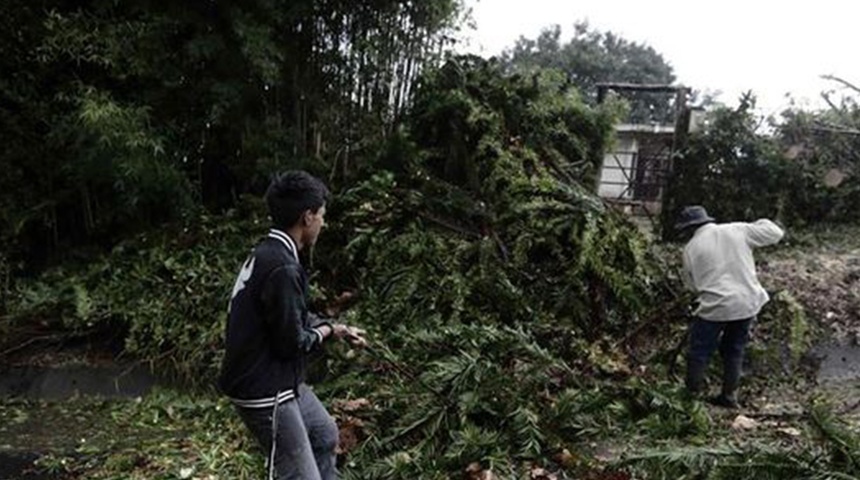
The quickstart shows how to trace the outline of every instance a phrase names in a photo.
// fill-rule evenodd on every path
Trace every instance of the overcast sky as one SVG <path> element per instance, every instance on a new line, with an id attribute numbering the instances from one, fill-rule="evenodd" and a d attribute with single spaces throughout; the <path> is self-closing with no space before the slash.
<path id="1" fill-rule="evenodd" d="M 593 29 L 615 32 L 627 40 L 650 45 L 672 65 L 679 83 L 700 90 L 722 91 L 719 101 L 735 106 L 741 91 L 750 90 L 757 94 L 760 111 L 765 114 L 776 113 L 788 105 L 787 92 L 802 105 L 821 106 L 819 92 L 840 87 L 836 83 L 819 79 L 822 74 L 833 74 L 860 85 L 860 29 L 857 25 L 860 2 L 837 0 L 798 0 L 790 1 L 750 0 L 726 0 L 707 2 L 690 0 L 465 0 L 472 9 L 477 30 L 464 32 L 467 42 L 461 48 L 465 51 L 486 56 L 496 55 L 513 44 L 520 35 L 535 38 L 543 28 L 556 23 L 562 27 L 562 40 L 567 41 L 577 20 L 587 20 Z"/>

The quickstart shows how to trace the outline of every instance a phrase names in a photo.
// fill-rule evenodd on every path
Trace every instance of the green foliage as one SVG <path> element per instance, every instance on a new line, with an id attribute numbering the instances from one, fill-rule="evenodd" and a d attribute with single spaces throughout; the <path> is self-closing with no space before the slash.
<path id="1" fill-rule="evenodd" d="M 21 320 L 34 319 L 60 320 L 64 329 L 81 332 L 114 329 L 124 333 L 126 353 L 149 363 L 164 375 L 173 374 L 186 381 L 211 384 L 219 366 L 224 321 L 230 286 L 235 274 L 235 268 L 249 247 L 249 238 L 263 233 L 266 226 L 253 216 L 238 222 L 234 217 L 206 218 L 199 224 L 187 227 L 174 227 L 155 237 L 146 235 L 117 245 L 110 255 L 90 260 L 78 266 L 69 265 L 49 270 L 37 280 L 21 284 L 9 306 L 11 315 Z"/>
<path id="2" fill-rule="evenodd" d="M 857 128 L 860 124 L 860 110 L 855 97 L 848 97 L 839 105 L 828 111 L 811 112 L 792 110 L 784 112 L 778 130 L 778 141 L 786 156 L 793 157 L 793 162 L 815 187 L 799 193 L 805 201 L 804 207 L 808 209 L 806 213 L 809 223 L 820 222 L 857 222 L 860 218 L 860 213 L 856 207 L 860 201 L 860 188 L 854 179 L 860 172 L 860 161 Z M 854 95 L 860 94 L 856 89 Z"/>
<path id="3" fill-rule="evenodd" d="M 614 386 L 604 385 L 581 390 L 569 389 L 559 394 L 553 407 L 554 422 L 562 436 L 569 440 L 603 438 L 610 437 L 623 430 L 628 434 L 656 439 L 683 438 L 696 439 L 711 432 L 711 418 L 701 403 L 687 400 L 677 385 L 663 384 L 650 385 L 636 378 Z"/>
<path id="4" fill-rule="evenodd" d="M 393 136 L 363 180 L 333 201 L 330 241 L 350 241 L 345 248 L 325 248 L 312 258 L 323 293 L 342 286 L 357 290 L 359 301 L 343 320 L 369 328 L 375 341 L 365 357 L 337 350 L 322 371 L 335 377 L 319 386 L 324 398 L 368 398 L 379 410 L 367 420 L 364 440 L 354 453 L 355 467 L 344 469 L 349 478 L 446 478 L 476 461 L 503 476 L 521 471 L 526 462 L 542 462 L 556 446 L 601 434 L 629 420 L 641 431 L 659 431 L 661 435 L 697 436 L 709 427 L 699 411 L 689 416 L 673 395 L 650 394 L 640 385 L 601 397 L 610 412 L 557 410 L 554 398 L 569 389 L 581 390 L 583 374 L 602 375 L 601 359 L 620 357 L 607 340 L 625 331 L 659 307 L 660 277 L 643 236 L 620 215 L 604 207 L 583 185 L 590 185 L 612 128 L 612 111 L 585 107 L 574 91 L 563 91 L 555 78 L 505 76 L 497 64 L 467 57 L 454 59 L 422 80 L 406 127 Z M 191 381 L 210 383 L 219 359 L 224 310 L 237 265 L 261 225 L 253 207 L 247 211 L 211 218 L 118 244 L 110 255 L 77 267 L 58 268 L 20 286 L 12 312 L 18 318 L 60 318 L 67 328 L 83 330 L 112 324 L 126 330 L 126 352 Z M 102 109 L 122 118 L 140 118 L 95 94 L 97 107 L 90 116 L 101 134 Z M 623 395 L 631 401 L 609 401 L 610 395 Z"/>
<path id="5" fill-rule="evenodd" d="M 114 479 L 174 478 L 185 473 L 192 477 L 214 475 L 240 479 L 258 478 L 262 473 L 262 462 L 256 445 L 226 400 L 197 394 L 182 394 L 168 390 L 160 390 L 142 400 L 110 401 L 80 399 L 62 403 L 62 411 L 77 413 L 75 417 L 98 418 L 102 425 L 98 430 L 80 431 L 74 456 L 55 452 L 42 457 L 35 465 L 43 471 L 83 478 Z M 826 404 L 816 403 L 811 408 L 810 424 L 819 435 L 815 443 L 804 442 L 801 449 L 784 450 L 771 443 L 756 441 L 743 446 L 729 444 L 705 447 L 673 444 L 670 448 L 632 453 L 618 463 L 617 468 L 641 479 L 698 479 L 721 480 L 785 479 L 850 480 L 858 478 L 858 436 L 843 425 Z M 444 465 L 478 462 L 501 478 L 521 478 L 522 468 L 506 465 L 506 438 L 496 430 L 471 424 L 453 433 L 443 453 L 437 458 L 426 458 L 419 447 L 403 449 L 391 448 L 388 455 L 368 458 L 364 456 L 385 451 L 387 439 L 373 436 L 357 451 L 342 459 L 342 477 L 348 479 L 406 478 L 441 479 L 461 476 L 463 469 L 445 470 Z M 637 433 L 617 428 L 632 425 L 615 409 L 597 408 L 588 398 L 602 398 L 632 405 L 638 403 L 624 394 L 651 396 L 648 385 L 635 381 L 619 390 L 591 390 L 574 393 L 583 400 L 576 403 L 593 409 L 595 417 L 607 411 L 618 420 L 613 433 L 629 436 Z M 19 404 L 0 409 L 0 416 L 11 422 L 28 422 L 25 411 L 38 407 L 47 417 L 54 418 L 61 404 Z M 528 419 L 541 416 L 521 409 L 514 409 L 514 414 L 524 418 L 513 422 L 525 430 L 531 430 Z M 551 425 L 543 425 L 543 432 L 555 432 Z M 655 407 L 653 414 L 666 411 Z M 370 445 L 379 451 L 368 452 Z"/>
<path id="6" fill-rule="evenodd" d="M 589 103 L 595 103 L 597 95 L 597 84 L 607 82 L 645 84 L 673 84 L 675 77 L 672 68 L 661 55 L 649 46 L 629 41 L 611 32 L 601 32 L 590 28 L 587 22 L 579 22 L 574 25 L 573 37 L 566 43 L 560 42 L 561 28 L 557 25 L 543 30 L 536 39 L 519 38 L 514 46 L 503 54 L 503 60 L 513 71 L 530 72 L 541 69 L 551 69 L 563 72 L 567 81 L 577 87 Z M 628 99 L 631 108 L 630 123 L 674 123 L 674 112 L 666 95 L 642 94 Z"/>
<path id="7" fill-rule="evenodd" d="M 33 466 L 41 473 L 47 473 L 54 477 L 110 480 L 166 478 L 198 478 L 213 475 L 238 479 L 260 478 L 265 474 L 257 453 L 258 447 L 227 400 L 160 389 L 143 399 L 114 400 L 110 401 L 84 398 L 67 401 L 62 404 L 53 403 L 22 405 L 27 408 L 40 410 L 53 419 L 59 409 L 67 415 L 83 416 L 89 419 L 88 429 L 69 432 L 76 444 L 73 451 L 65 452 L 53 449 L 39 458 Z"/>
<path id="8" fill-rule="evenodd" d="M 811 410 L 812 423 L 818 432 L 825 447 L 831 464 L 836 470 L 852 474 L 860 478 L 860 436 L 856 430 L 852 431 L 833 411 L 832 406 L 821 400 L 816 400 L 813 404 Z"/>
<path id="9" fill-rule="evenodd" d="M 684 205 L 695 204 L 705 205 L 710 214 L 721 221 L 764 218 L 777 218 L 785 221 L 784 214 L 791 214 L 791 210 L 785 210 L 785 198 L 792 190 L 792 172 L 785 163 L 778 161 L 775 144 L 755 132 L 755 120 L 752 114 L 753 99 L 745 96 L 737 110 L 719 109 L 713 112 L 711 123 L 707 131 L 690 139 L 687 147 L 675 161 L 663 210 L 663 224 L 665 237 L 671 235 L 675 216 Z"/>
<path id="10" fill-rule="evenodd" d="M 387 335 L 379 333 L 390 344 L 371 348 L 367 358 L 351 357 L 351 367 L 365 372 L 359 377 L 335 378 L 320 387 L 327 397 L 367 397 L 378 412 L 366 425 L 368 439 L 349 455 L 353 468 L 345 472 L 352 478 L 402 478 L 416 471 L 454 474 L 475 461 L 497 473 L 518 471 L 523 461 L 545 461 L 556 445 L 577 445 L 620 434 L 658 438 L 698 438 L 710 432 L 710 418 L 701 404 L 683 400 L 677 386 L 663 385 L 656 387 L 634 380 L 620 386 L 580 387 L 580 374 L 522 330 L 480 325 L 461 325 L 422 330 L 405 328 Z M 406 455 L 408 463 L 391 462 Z"/>
<path id="11" fill-rule="evenodd" d="M 389 337 L 397 355 L 385 349 L 379 360 L 384 364 L 405 365 L 412 373 L 390 377 L 378 377 L 371 400 L 387 412 L 404 412 L 390 418 L 379 418 L 375 426 L 382 444 L 367 442 L 357 454 L 359 464 L 376 462 L 402 451 L 413 452 L 411 461 L 420 465 L 423 471 L 456 471 L 475 461 L 512 469 L 512 458 L 539 459 L 544 447 L 544 431 L 550 427 L 537 412 L 546 410 L 546 400 L 537 395 L 551 381 L 571 382 L 565 363 L 551 358 L 520 331 L 488 326 L 461 326 L 444 328 L 404 330 Z M 378 478 L 402 478 L 401 474 L 393 471 Z"/>
<path id="12" fill-rule="evenodd" d="M 813 326 L 810 322 L 804 307 L 792 294 L 784 290 L 777 292 L 759 316 L 757 324 L 757 337 L 767 340 L 755 342 L 750 346 L 750 357 L 756 371 L 769 372 L 771 378 L 778 373 L 785 375 L 797 375 L 803 357 L 812 346 Z"/>
<path id="13" fill-rule="evenodd" d="M 735 480 L 784 479 L 850 480 L 860 478 L 860 438 L 835 416 L 831 407 L 821 402 L 814 402 L 810 408 L 810 422 L 819 435 L 817 442 L 793 449 L 783 449 L 757 442 L 743 447 L 736 446 L 712 447 L 679 447 L 669 450 L 656 450 L 630 456 L 623 462 L 641 479 L 684 479 Z"/>
<path id="14" fill-rule="evenodd" d="M 204 207 L 218 213 L 234 205 L 238 195 L 257 190 L 271 172 L 290 166 L 337 173 L 332 176 L 345 181 L 401 118 L 419 72 L 438 61 L 461 17 L 459 0 L 332 2 L 270 0 L 187 3 L 145 1 L 123 6 L 108 0 L 26 2 L 15 0 L 1 6 L 3 59 L 0 70 L 0 100 L 5 149 L 0 156 L 0 247 L 16 271 L 39 269 L 64 258 L 67 247 L 90 246 L 106 248 L 140 231 L 195 214 Z"/>
<path id="15" fill-rule="evenodd" d="M 321 388 L 336 397 L 366 397 L 380 409 L 355 455 L 355 478 L 404 478 L 417 475 L 453 475 L 475 462 L 504 476 L 519 472 L 525 461 L 541 461 L 557 445 L 596 435 L 631 418 L 642 430 L 661 429 L 665 435 L 701 435 L 708 427 L 707 416 L 689 415 L 680 403 L 658 395 L 609 392 L 601 399 L 612 406 L 609 420 L 597 419 L 604 413 L 556 409 L 565 390 L 580 390 L 581 369 L 598 368 L 591 361 L 611 355 L 605 342 L 588 343 L 624 331 L 657 304 L 660 279 L 643 236 L 621 216 L 603 206 L 583 185 L 593 183 L 593 173 L 611 129 L 611 112 L 585 107 L 574 92 L 562 91 L 554 78 L 505 76 L 497 64 L 467 57 L 453 59 L 422 80 L 408 124 L 382 151 L 378 170 L 337 199 L 338 218 L 333 236 L 350 238 L 341 263 L 353 266 L 360 301 L 344 320 L 367 327 L 378 341 L 363 360 L 351 357 L 346 365 L 336 362 L 329 367 L 340 374 L 350 367 L 374 372 L 373 381 L 338 376 Z M 632 402 L 610 402 L 612 394 L 629 396 Z M 575 423 L 598 425 L 593 431 L 570 426 Z"/>
<path id="16" fill-rule="evenodd" d="M 668 450 L 649 451 L 629 457 L 625 463 L 631 466 L 637 477 L 649 480 L 667 480 L 674 479 L 681 480 L 705 478 L 720 459 L 729 458 L 738 453 L 737 449 L 729 447 L 718 448 L 704 447 L 679 447 Z"/>
<path id="17" fill-rule="evenodd" d="M 686 146 L 675 158 L 662 213 L 663 235 L 671 238 L 676 215 L 684 205 L 701 204 L 720 221 L 736 221 L 772 218 L 794 226 L 831 222 L 850 222 L 857 219 L 857 210 L 852 202 L 857 196 L 856 183 L 843 181 L 828 186 L 828 173 L 840 178 L 854 174 L 858 159 L 850 143 L 855 137 L 840 135 L 837 142 L 833 132 L 821 131 L 820 123 L 829 115 L 789 111 L 784 114 L 784 121 L 772 136 L 759 131 L 760 122 L 753 113 L 755 102 L 751 94 L 746 94 L 736 109 L 718 108 L 709 113 L 708 127 L 702 132 L 691 135 Z"/>
<path id="18" fill-rule="evenodd" d="M 526 71 L 508 76 L 498 62 L 457 56 L 435 69 L 461 7 L 459 1 L 291 2 L 272 0 L 190 3 L 47 2 L 38 8 L 20 0 L 4 3 L 2 46 L 11 46 L 0 62 L 0 102 L 10 113 L 0 123 L 12 138 L 0 159 L 0 274 L 4 274 L 2 313 L 20 321 L 60 320 L 63 328 L 81 333 L 111 327 L 123 332 L 126 354 L 182 379 L 210 386 L 219 360 L 224 312 L 237 265 L 265 226 L 255 203 L 223 215 L 205 216 L 201 207 L 224 211 L 241 192 L 257 189 L 271 171 L 289 166 L 327 173 L 333 187 L 343 187 L 332 206 L 332 225 L 319 254 L 310 259 L 323 297 L 344 288 L 358 291 L 358 302 L 343 320 L 370 329 L 373 346 L 363 354 L 335 347 L 320 370 L 331 377 L 318 389 L 324 398 L 368 398 L 373 409 L 359 413 L 361 439 L 344 464 L 345 479 L 453 478 L 474 462 L 504 478 L 527 475 L 532 465 L 573 468 L 548 461 L 554 452 L 614 434 L 698 441 L 714 427 L 703 405 L 684 399 L 677 388 L 645 378 L 601 386 L 600 378 L 632 375 L 615 341 L 658 312 L 666 285 L 642 235 L 620 215 L 604 207 L 591 191 L 618 112 L 612 105 L 589 107 L 593 82 L 608 80 L 672 82 L 671 70 L 652 49 L 580 27 L 566 50 L 567 73 Z M 174 440 L 142 443 L 135 449 L 83 449 L 79 473 L 97 478 L 160 478 L 190 471 L 245 479 L 261 474 L 259 458 L 224 400 L 158 395 L 110 412 L 113 423 L 172 431 Z M 810 194 L 814 181 L 777 157 L 778 145 L 756 136 L 747 105 L 735 112 L 718 111 L 713 129 L 693 139 L 678 174 L 687 189 L 675 193 L 668 205 L 714 202 L 716 215 L 808 215 L 821 192 Z M 856 441 L 823 415 L 817 417 L 828 461 L 819 456 L 782 457 L 783 467 L 818 473 L 857 467 Z M 665 461 L 655 454 L 663 478 L 682 478 L 690 472 L 776 464 L 773 458 L 742 452 L 683 452 Z M 94 244 L 111 247 L 109 255 L 85 255 L 13 285 L 7 278 L 68 245 Z M 528 64 L 533 46 L 523 40 L 513 55 Z M 540 37 L 548 52 L 558 48 L 558 30 Z M 43 465 L 58 472 L 69 463 L 47 457 Z M 792 346 L 802 341 L 802 324 L 797 322 Z M 839 197 L 845 211 L 851 195 Z"/>
<path id="19" fill-rule="evenodd" d="M 177 167 L 161 159 L 165 154 L 162 140 L 153 135 L 149 126 L 148 108 L 122 107 L 104 93 L 91 88 L 84 88 L 79 98 L 77 126 L 80 130 L 80 143 L 89 145 L 73 165 L 66 166 L 68 175 L 84 195 L 84 217 L 91 229 L 106 230 L 104 226 L 96 225 L 96 220 L 110 227 L 118 223 L 140 222 L 145 225 L 176 218 L 192 209 L 192 201 L 186 179 Z M 94 197 L 112 206 L 114 211 L 97 212 Z"/>
<path id="20" fill-rule="evenodd" d="M 502 75 L 494 64 L 468 58 L 450 62 L 426 80 L 416 97 L 413 117 L 414 131 L 402 133 L 381 160 L 391 171 L 378 174 L 342 195 L 340 209 L 350 212 L 342 227 L 355 232 L 346 251 L 360 273 L 359 281 L 371 317 L 385 325 L 415 320 L 418 314 L 433 322 L 557 323 L 595 335 L 602 324 L 620 326 L 651 305 L 658 276 L 648 257 L 645 241 L 631 224 L 605 207 L 581 185 L 589 184 L 612 125 L 608 112 L 590 110 L 569 94 L 564 102 L 555 96 L 555 86 Z"/>

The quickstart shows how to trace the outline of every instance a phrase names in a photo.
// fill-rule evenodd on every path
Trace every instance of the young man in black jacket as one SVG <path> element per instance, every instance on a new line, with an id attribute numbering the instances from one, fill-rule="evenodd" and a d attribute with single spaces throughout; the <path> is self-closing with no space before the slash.
<path id="1" fill-rule="evenodd" d="M 308 311 L 308 277 L 299 260 L 298 252 L 314 244 L 324 224 L 325 204 L 330 193 L 320 180 L 302 171 L 282 173 L 272 181 L 264 197 L 274 226 L 243 264 L 232 292 L 226 334 L 226 350 L 219 385 L 235 405 L 243 421 L 266 452 L 270 479 L 332 480 L 337 477 L 335 451 L 338 439 L 338 430 L 334 421 L 314 393 L 304 383 L 308 355 L 330 339 L 346 339 L 356 346 L 364 346 L 366 342 L 360 329 L 322 320 Z"/>

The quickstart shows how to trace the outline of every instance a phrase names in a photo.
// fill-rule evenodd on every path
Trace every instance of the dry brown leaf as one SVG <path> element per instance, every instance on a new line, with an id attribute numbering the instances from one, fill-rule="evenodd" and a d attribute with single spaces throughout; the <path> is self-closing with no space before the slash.
<path id="1" fill-rule="evenodd" d="M 793 145 L 788 148 L 784 154 L 785 158 L 789 160 L 793 160 L 797 158 L 804 150 L 804 145 Z"/>
<path id="2" fill-rule="evenodd" d="M 491 470 L 484 470 L 479 462 L 471 462 L 467 467 L 465 471 L 467 475 L 466 478 L 468 480 L 495 480 L 495 476 L 493 474 Z"/>
<path id="3" fill-rule="evenodd" d="M 343 311 L 354 298 L 355 296 L 354 292 L 349 291 L 345 291 L 340 294 L 328 305 L 323 310 L 324 314 L 329 317 L 336 317 Z"/>
<path id="4" fill-rule="evenodd" d="M 335 400 L 332 405 L 332 410 L 340 412 L 352 413 L 364 409 L 371 407 L 371 402 L 365 398 L 357 398 L 359 399 L 347 400 Z"/>
<path id="5" fill-rule="evenodd" d="M 577 457 L 571 453 L 568 449 L 563 449 L 562 451 L 553 456 L 553 460 L 563 467 L 566 468 L 572 468 L 576 465 L 577 461 Z"/>
<path id="6" fill-rule="evenodd" d="M 798 437 L 801 435 L 801 431 L 796 428 L 792 427 L 785 427 L 783 428 L 778 428 L 780 429 L 776 430 L 786 435 L 793 437 Z"/>
<path id="7" fill-rule="evenodd" d="M 734 420 L 731 426 L 732 430 L 749 430 L 757 428 L 759 424 L 756 420 L 750 418 L 743 415 L 738 415 Z"/>
<path id="8" fill-rule="evenodd" d="M 339 439 L 336 453 L 339 455 L 346 454 L 356 447 L 364 436 L 364 422 L 360 419 L 355 417 L 347 416 L 339 420 Z"/>
<path id="9" fill-rule="evenodd" d="M 846 179 L 847 175 L 839 169 L 833 168 L 828 171 L 823 178 L 823 182 L 827 187 L 836 188 Z"/>
<path id="10" fill-rule="evenodd" d="M 544 469 L 540 467 L 533 467 L 530 473 L 530 478 L 533 480 L 557 480 L 557 475 Z"/>

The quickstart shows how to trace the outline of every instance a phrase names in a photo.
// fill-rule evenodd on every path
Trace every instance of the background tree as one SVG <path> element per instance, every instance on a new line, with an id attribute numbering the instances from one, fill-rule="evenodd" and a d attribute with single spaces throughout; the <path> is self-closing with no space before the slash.
<path id="1" fill-rule="evenodd" d="M 762 132 L 762 121 L 753 113 L 755 98 L 747 93 L 736 108 L 719 107 L 708 113 L 707 127 L 701 132 L 691 135 L 685 148 L 675 157 L 662 212 L 663 236 L 671 238 L 675 215 L 683 205 L 702 204 L 721 221 L 752 220 L 764 217 L 775 218 L 785 223 L 797 226 L 822 222 L 854 222 L 858 217 L 855 206 L 860 199 L 856 183 L 850 180 L 857 175 L 860 147 L 860 132 L 851 126 L 852 118 L 857 118 L 857 106 L 848 98 L 838 110 L 811 112 L 795 110 L 785 110 L 780 123 L 773 125 L 773 132 Z"/>
<path id="2" fill-rule="evenodd" d="M 596 84 L 603 82 L 617 82 L 647 84 L 672 84 L 675 80 L 673 69 L 659 53 L 649 46 L 629 41 L 609 31 L 603 32 L 591 29 L 587 22 L 576 22 L 573 35 L 567 43 L 561 43 L 561 27 L 556 25 L 546 29 L 535 39 L 520 37 L 512 48 L 505 51 L 501 58 L 513 71 L 528 72 L 538 69 L 556 69 L 564 72 L 569 82 L 577 87 L 589 103 L 596 103 L 597 91 Z M 628 99 L 631 104 L 630 121 L 673 123 L 674 113 L 666 96 L 649 94 L 639 94 Z"/>
<path id="3" fill-rule="evenodd" d="M 798 109 L 784 111 L 776 132 L 777 140 L 786 157 L 791 158 L 816 185 L 815 191 L 806 193 L 819 205 L 819 209 L 811 209 L 808 215 L 810 223 L 817 219 L 827 221 L 857 221 L 860 217 L 856 206 L 860 204 L 860 185 L 857 181 L 860 170 L 860 107 L 857 100 L 860 89 L 850 82 L 836 77 L 827 76 L 843 93 L 837 98 L 835 89 L 821 93 L 829 108 L 818 111 L 806 111 Z"/>
<path id="4" fill-rule="evenodd" d="M 111 243 L 129 233 L 208 210 L 217 212 L 233 205 L 238 194 L 260 190 L 270 171 L 287 166 L 308 168 L 340 181 L 391 132 L 409 101 L 415 79 L 425 66 L 437 63 L 449 43 L 461 9 L 459 0 L 395 0 L 354 2 L 269 0 L 201 2 L 137 2 L 121 5 L 108 0 L 22 2 L 13 0 L 1 6 L 3 67 L 0 77 L 3 132 L 10 137 L 0 158 L 4 173 L 0 233 L 6 252 L 33 265 L 63 250 L 61 246 Z"/>

